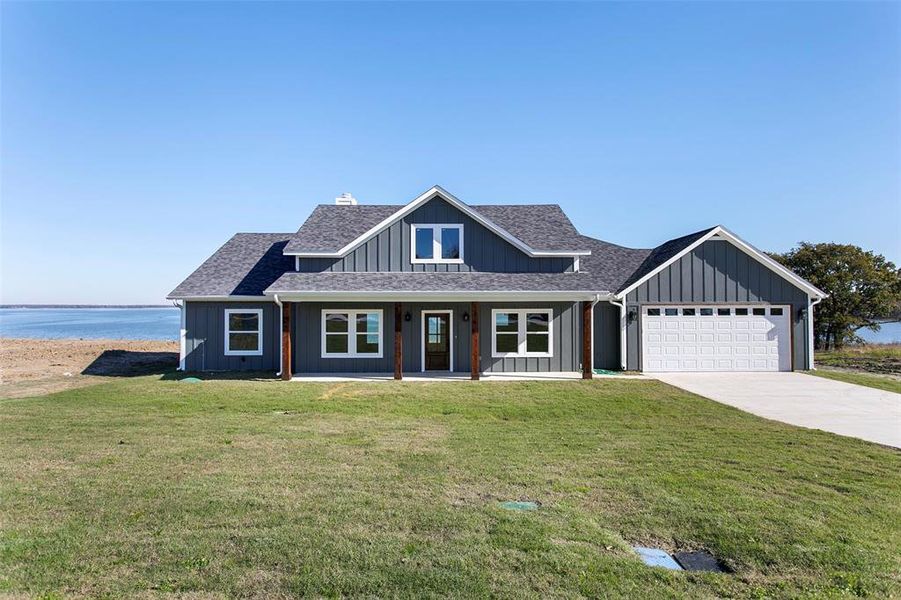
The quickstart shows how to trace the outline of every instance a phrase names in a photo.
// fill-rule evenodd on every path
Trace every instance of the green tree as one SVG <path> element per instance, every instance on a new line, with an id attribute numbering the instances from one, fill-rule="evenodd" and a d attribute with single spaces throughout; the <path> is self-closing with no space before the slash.
<path id="1" fill-rule="evenodd" d="M 863 326 L 875 331 L 879 330 L 879 321 L 897 313 L 901 307 L 901 271 L 891 262 L 882 256 L 853 245 L 826 243 L 815 244 L 802 242 L 799 246 L 784 254 L 774 254 L 773 257 L 830 295 L 815 307 L 815 348 L 820 349 L 838 348 L 849 342 L 859 341 L 854 331 Z"/>

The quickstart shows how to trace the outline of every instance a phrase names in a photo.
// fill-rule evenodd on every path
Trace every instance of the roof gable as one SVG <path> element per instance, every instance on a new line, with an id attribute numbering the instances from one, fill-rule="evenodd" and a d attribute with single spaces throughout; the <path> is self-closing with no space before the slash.
<path id="1" fill-rule="evenodd" d="M 652 250 L 648 256 L 635 273 L 626 282 L 615 296 L 622 298 L 674 262 L 708 240 L 721 239 L 733 244 L 754 259 L 813 297 L 825 298 L 827 294 L 722 226 L 714 227 L 668 241 Z"/>
<path id="2" fill-rule="evenodd" d="M 341 257 L 362 244 L 392 224 L 431 200 L 441 199 L 530 256 L 563 256 L 586 255 L 591 252 L 581 247 L 581 238 L 575 228 L 557 205 L 516 205 L 471 207 L 436 185 L 405 206 L 379 205 L 331 206 L 319 205 L 285 247 L 285 254 L 306 257 Z"/>

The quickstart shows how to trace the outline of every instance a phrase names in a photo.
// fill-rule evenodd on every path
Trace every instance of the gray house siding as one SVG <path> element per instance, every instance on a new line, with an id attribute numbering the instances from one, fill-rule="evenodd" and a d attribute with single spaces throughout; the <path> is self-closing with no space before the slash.
<path id="1" fill-rule="evenodd" d="M 394 303 L 330 303 L 303 302 L 294 304 L 294 317 L 292 321 L 294 345 L 292 354 L 294 373 L 389 373 L 394 371 Z M 487 373 L 576 371 L 580 369 L 581 328 L 579 303 L 505 303 L 481 303 L 480 308 L 480 349 L 481 371 Z M 532 358 L 491 358 L 491 311 L 495 308 L 552 308 L 554 313 L 553 328 L 554 352 L 552 357 Z M 321 358 L 321 321 L 322 309 L 379 309 L 383 310 L 382 344 L 383 358 Z M 403 358 L 403 372 L 408 373 L 420 372 L 422 368 L 422 312 L 430 310 L 453 310 L 453 372 L 469 373 L 471 368 L 471 319 L 469 303 L 402 303 L 402 318 L 409 314 L 411 320 L 402 322 Z M 464 321 L 464 313 L 470 317 L 470 321 Z"/>
<path id="2" fill-rule="evenodd" d="M 620 308 L 607 302 L 598 302 L 594 309 L 593 353 L 594 359 L 594 367 L 599 369 L 616 370 L 621 370 L 620 355 Z"/>
<path id="3" fill-rule="evenodd" d="M 374 373 L 393 372 L 394 358 L 393 333 L 394 329 L 394 303 L 375 303 L 369 302 L 343 303 L 300 302 L 293 304 L 294 312 L 291 325 L 294 344 L 292 352 L 293 369 L 295 373 Z M 383 313 L 382 336 L 382 358 L 321 358 L 322 309 L 350 309 L 381 309 Z"/>
<path id="4" fill-rule="evenodd" d="M 503 373 L 518 372 L 522 373 L 545 372 L 578 371 L 581 367 L 581 323 L 580 302 L 557 302 L 553 303 L 541 302 L 503 302 L 501 303 L 481 303 L 480 308 L 480 353 L 481 371 L 485 373 Z M 492 309 L 504 309 L 527 308 L 544 309 L 549 308 L 553 310 L 553 357 L 492 358 Z"/>
<path id="5" fill-rule="evenodd" d="M 441 199 L 433 199 L 407 215 L 341 258 L 300 258 L 299 270 L 303 272 L 345 271 L 350 272 L 420 271 L 437 272 L 571 272 L 573 268 L 572 257 L 531 257 L 457 209 Z M 412 264 L 411 259 L 411 224 L 460 224 L 464 225 L 462 264 Z"/>
<path id="6" fill-rule="evenodd" d="M 247 371 L 270 370 L 274 372 L 279 370 L 280 346 L 279 309 L 273 302 L 195 302 L 186 303 L 186 344 L 185 371 Z M 262 356 L 226 356 L 224 350 L 225 320 L 225 309 L 263 309 Z"/>
<path id="7" fill-rule="evenodd" d="M 707 241 L 654 276 L 626 296 L 627 311 L 635 310 L 637 317 L 627 325 L 627 365 L 630 370 L 641 369 L 640 306 L 648 304 L 685 303 L 715 303 L 782 304 L 791 306 L 794 369 L 807 369 L 807 294 L 782 277 L 727 241 Z M 799 318 L 800 309 L 805 309 L 804 318 Z"/>

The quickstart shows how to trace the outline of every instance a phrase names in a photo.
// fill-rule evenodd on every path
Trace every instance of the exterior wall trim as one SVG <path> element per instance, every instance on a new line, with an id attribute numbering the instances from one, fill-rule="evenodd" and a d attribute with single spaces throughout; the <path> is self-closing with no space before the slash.
<path id="1" fill-rule="evenodd" d="M 259 301 L 274 302 L 271 294 L 256 296 L 227 295 L 215 296 L 170 296 L 166 299 L 200 302 L 261 302 Z"/>
<path id="2" fill-rule="evenodd" d="M 389 225 L 407 215 L 426 202 L 438 196 L 456 208 L 527 254 L 533 257 L 551 256 L 565 257 L 581 255 L 590 255 L 591 251 L 540 251 L 532 249 L 529 245 L 490 220 L 480 214 L 439 186 L 434 186 L 400 209 L 336 252 L 286 252 L 285 255 L 313 258 L 340 258 L 375 235 Z"/>
<path id="3" fill-rule="evenodd" d="M 345 359 L 349 358 L 380 359 L 384 358 L 384 310 L 379 308 L 327 308 L 321 310 L 320 349 L 320 359 Z M 353 342 L 353 347 L 356 348 L 356 337 L 358 333 L 356 329 L 356 322 L 354 318 L 348 318 L 348 352 L 343 354 L 326 353 L 326 315 L 332 313 L 343 313 L 356 316 L 356 313 L 377 313 L 379 317 L 379 328 L 378 332 L 379 346 L 378 354 L 368 353 L 350 352 L 351 342 Z"/>
<path id="4" fill-rule="evenodd" d="M 223 333 L 224 351 L 225 356 L 263 356 L 264 334 L 263 309 L 258 308 L 252 309 L 233 309 L 225 308 L 224 313 Z M 256 351 L 240 350 L 230 350 L 230 335 L 232 332 L 229 326 L 229 316 L 234 313 L 253 313 L 257 315 L 257 328 L 256 332 L 258 344 L 258 348 Z M 249 331 L 241 333 L 252 333 Z"/>
<path id="5" fill-rule="evenodd" d="M 426 339 L 428 335 L 425 323 L 427 314 L 447 314 L 449 318 L 449 372 L 454 372 L 454 321 L 452 309 L 426 309 L 421 311 L 421 338 L 420 343 L 421 365 L 421 372 L 425 372 L 425 357 Z"/>
<path id="6" fill-rule="evenodd" d="M 589 291 L 568 291 L 560 292 L 538 291 L 482 291 L 436 292 L 420 291 L 402 292 L 387 290 L 346 292 L 329 291 L 267 292 L 267 300 L 271 299 L 272 295 L 277 294 L 281 300 L 286 301 L 351 302 L 349 301 L 370 302 L 424 300 L 437 302 L 446 301 L 450 302 L 471 301 L 556 301 L 574 301 L 591 300 L 600 295 L 602 300 L 610 296 L 608 292 L 600 294 Z"/>
<path id="7" fill-rule="evenodd" d="M 410 223 L 410 258 L 412 264 L 464 264 L 465 230 L 464 224 L 428 223 Z M 456 229 L 459 233 L 459 257 L 455 259 L 446 259 L 440 257 L 443 251 L 440 240 L 441 236 L 441 231 L 445 229 Z M 416 257 L 417 250 L 416 245 L 416 233 L 418 229 L 433 229 L 433 258 L 429 259 L 421 259 Z"/>
<path id="8" fill-rule="evenodd" d="M 552 308 L 518 308 L 514 309 L 502 308 L 491 308 L 491 358 L 552 358 L 554 345 L 554 312 Z M 548 315 L 548 352 L 531 352 L 521 350 L 527 342 L 527 322 L 525 318 L 518 319 L 517 344 L 517 352 L 498 352 L 497 345 L 496 314 L 505 313 L 517 313 L 523 317 L 528 313 L 543 313 Z"/>

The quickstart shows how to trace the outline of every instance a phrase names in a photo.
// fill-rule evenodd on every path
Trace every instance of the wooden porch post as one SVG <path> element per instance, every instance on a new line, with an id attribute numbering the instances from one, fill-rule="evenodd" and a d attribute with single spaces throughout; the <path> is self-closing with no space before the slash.
<path id="1" fill-rule="evenodd" d="M 592 329 L 591 325 L 592 317 L 592 303 L 588 301 L 582 301 L 582 379 L 593 379 L 592 362 Z"/>
<path id="2" fill-rule="evenodd" d="M 394 308 L 394 380 L 402 380 L 403 361 L 402 354 L 402 323 L 403 319 L 402 310 L 402 303 L 396 302 Z"/>
<path id="3" fill-rule="evenodd" d="M 479 380 L 480 376 L 480 347 L 479 324 L 479 302 L 472 302 L 470 311 L 471 329 L 471 380 Z"/>
<path id="4" fill-rule="evenodd" d="M 289 302 L 283 302 L 282 311 L 282 357 L 281 374 L 282 380 L 289 381 L 292 377 L 292 358 L 291 354 L 292 350 L 291 335 L 291 316 L 293 308 L 293 303 Z"/>

